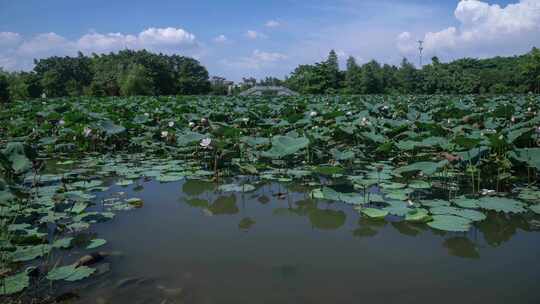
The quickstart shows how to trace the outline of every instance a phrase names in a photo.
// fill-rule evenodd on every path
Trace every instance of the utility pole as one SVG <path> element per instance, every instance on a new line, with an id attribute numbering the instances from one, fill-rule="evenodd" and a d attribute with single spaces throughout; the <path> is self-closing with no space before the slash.
<path id="1" fill-rule="evenodd" d="M 417 41 L 419 45 L 418 49 L 419 51 L 419 67 L 422 68 L 422 57 L 424 48 L 423 45 L 424 41 L 423 40 L 419 40 Z"/>

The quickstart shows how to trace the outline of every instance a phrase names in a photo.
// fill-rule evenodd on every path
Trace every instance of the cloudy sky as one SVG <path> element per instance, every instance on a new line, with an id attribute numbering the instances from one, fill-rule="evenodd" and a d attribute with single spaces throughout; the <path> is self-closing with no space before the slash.
<path id="1" fill-rule="evenodd" d="M 437 55 L 444 61 L 460 57 L 483 57 L 520 54 L 528 51 L 534 46 L 540 46 L 540 0 L 487 1 L 467 0 L 298 0 L 246 1 L 236 0 L 220 1 L 199 0 L 195 1 L 165 0 L 142 1 L 134 0 L 88 0 L 84 1 L 62 0 L 0 0 L 0 66 L 7 70 L 27 70 L 32 68 L 34 58 L 41 58 L 53 55 L 73 55 L 80 51 L 86 54 L 116 51 L 126 48 L 187 55 L 199 60 L 208 68 L 211 75 L 220 75 L 236 81 L 244 77 L 285 76 L 298 65 L 322 60 L 331 49 L 335 49 L 343 63 L 348 56 L 354 56 L 360 63 L 375 59 L 381 62 L 397 64 L 404 56 L 417 63 L 416 40 L 425 40 L 425 57 Z"/>

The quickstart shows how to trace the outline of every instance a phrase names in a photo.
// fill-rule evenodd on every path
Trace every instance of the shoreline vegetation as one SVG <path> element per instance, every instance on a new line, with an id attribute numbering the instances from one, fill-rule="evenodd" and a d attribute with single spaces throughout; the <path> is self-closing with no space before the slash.
<path id="1" fill-rule="evenodd" d="M 207 69 L 194 59 L 178 55 L 155 54 L 144 50 L 124 50 L 117 53 L 85 55 L 81 53 L 74 57 L 52 57 L 36 60 L 32 71 L 10 72 L 0 70 L 0 103 L 16 100 L 27 100 L 46 96 L 50 98 L 91 96 L 95 97 L 114 96 L 213 95 L 236 95 L 256 85 L 271 86 L 284 86 L 301 94 L 352 95 L 364 94 L 369 95 L 417 95 L 448 94 L 456 95 L 475 94 L 509 94 L 540 93 L 540 50 L 534 47 L 530 52 L 518 56 L 481 59 L 465 58 L 443 63 L 436 57 L 420 68 L 405 59 L 398 65 L 382 64 L 374 60 L 359 64 L 353 56 L 347 59 L 344 69 L 340 68 L 337 54 L 332 50 L 324 61 L 313 64 L 300 65 L 284 78 L 267 77 L 259 80 L 248 76 L 235 84 L 221 77 L 210 77 Z"/>

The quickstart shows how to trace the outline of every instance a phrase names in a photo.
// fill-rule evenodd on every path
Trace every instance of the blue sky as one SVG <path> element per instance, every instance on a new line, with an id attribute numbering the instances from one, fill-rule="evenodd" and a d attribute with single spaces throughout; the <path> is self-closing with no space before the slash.
<path id="1" fill-rule="evenodd" d="M 197 58 L 208 68 L 211 75 L 220 75 L 237 81 L 243 77 L 285 76 L 298 65 L 322 60 L 331 49 L 335 49 L 343 63 L 348 56 L 354 56 L 360 63 L 375 59 L 382 62 L 396 64 L 404 57 L 417 62 L 415 40 L 426 39 L 426 58 L 436 55 L 445 60 L 466 56 L 477 57 L 518 54 L 528 51 L 533 45 L 540 45 L 540 0 L 489 1 L 467 0 L 460 1 L 406 0 L 364 0 L 303 1 L 299 0 L 249 1 L 232 0 L 226 1 L 162 1 L 92 0 L 82 1 L 50 0 L 0 0 L 0 65 L 9 70 L 32 69 L 32 59 L 55 55 L 71 55 L 80 50 L 86 53 L 116 51 L 123 48 L 144 48 L 158 52 L 183 54 Z"/>

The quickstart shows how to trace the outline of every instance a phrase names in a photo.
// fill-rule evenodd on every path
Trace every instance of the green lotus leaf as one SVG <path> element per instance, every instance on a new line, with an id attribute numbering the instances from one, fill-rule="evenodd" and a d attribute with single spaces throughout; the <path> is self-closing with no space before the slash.
<path id="1" fill-rule="evenodd" d="M 478 203 L 479 207 L 483 209 L 490 210 L 507 213 L 521 213 L 526 212 L 525 205 L 518 201 L 513 199 L 501 197 L 492 197 L 486 196 L 488 197 L 483 197 L 479 199 Z"/>
<path id="2" fill-rule="evenodd" d="M 416 208 L 415 210 L 409 211 L 405 217 L 406 222 L 425 222 L 431 219 L 431 218 L 428 213 L 427 210 L 420 208 Z"/>
<path id="3" fill-rule="evenodd" d="M 445 231 L 456 232 L 466 232 L 470 229 L 471 225 L 471 220 L 467 219 L 457 216 L 451 215 L 432 215 L 433 220 L 427 223 L 429 227 L 436 229 Z"/>
<path id="4" fill-rule="evenodd" d="M 284 136 L 278 135 L 271 138 L 272 145 L 270 150 L 261 153 L 262 157 L 273 158 L 282 158 L 286 156 L 294 154 L 299 151 L 305 148 L 309 145 L 309 140 L 304 137 L 296 137 Z"/>
<path id="5" fill-rule="evenodd" d="M 1 279 L 0 284 L 0 295 L 9 295 L 17 293 L 22 291 L 29 286 L 30 280 L 28 274 L 28 270 L 26 270 L 11 276 Z"/>
<path id="6" fill-rule="evenodd" d="M 383 219 L 389 214 L 388 210 L 379 209 L 373 208 L 362 208 L 360 209 L 359 209 L 361 213 L 365 215 L 370 218 L 377 219 Z"/>
<path id="7" fill-rule="evenodd" d="M 57 267 L 47 273 L 46 278 L 51 281 L 64 280 L 70 282 L 77 281 L 88 277 L 95 272 L 96 269 L 85 266 L 78 266 L 75 264 L 70 265 Z"/>
<path id="8" fill-rule="evenodd" d="M 104 245 L 108 242 L 104 239 L 92 239 L 89 245 L 87 245 L 86 249 L 93 249 Z"/>

